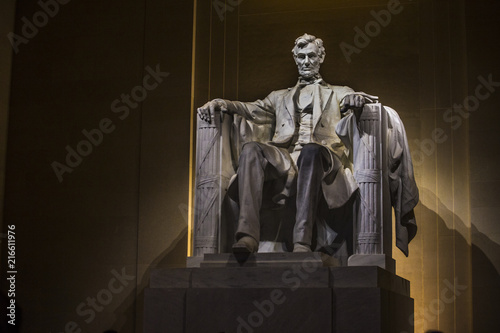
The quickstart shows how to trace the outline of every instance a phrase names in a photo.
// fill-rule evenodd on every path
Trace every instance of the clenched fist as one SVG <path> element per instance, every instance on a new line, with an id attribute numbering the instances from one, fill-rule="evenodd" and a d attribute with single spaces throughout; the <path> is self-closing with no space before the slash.
<path id="1" fill-rule="evenodd" d="M 343 102 L 344 104 L 341 110 L 341 112 L 345 112 L 349 109 L 358 109 L 363 108 L 364 104 L 373 102 L 379 99 L 377 98 L 379 97 L 370 95 L 363 93 L 354 93 L 344 97 Z"/>
<path id="2" fill-rule="evenodd" d="M 218 110 L 223 112 L 227 112 L 227 103 L 222 99 L 215 99 L 213 100 L 208 102 L 204 105 L 203 106 L 198 108 L 197 112 L 201 120 L 211 123 L 211 118 L 214 113 L 214 112 Z"/>

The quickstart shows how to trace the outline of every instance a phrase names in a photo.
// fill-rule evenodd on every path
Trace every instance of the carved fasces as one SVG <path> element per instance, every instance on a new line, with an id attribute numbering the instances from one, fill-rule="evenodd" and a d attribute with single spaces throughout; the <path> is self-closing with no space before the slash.
<path id="1" fill-rule="evenodd" d="M 392 222 L 390 200 L 388 190 L 386 151 L 386 117 L 384 109 L 380 103 L 365 104 L 361 113 L 356 114 L 355 120 L 348 123 L 353 127 L 349 129 L 352 151 L 353 173 L 359 187 L 359 192 L 356 202 L 354 218 L 354 235 L 355 253 L 364 255 L 377 254 L 384 254 L 391 256 L 391 241 L 392 233 L 391 226 Z"/>
<path id="2" fill-rule="evenodd" d="M 357 239 L 355 239 L 355 252 L 359 254 L 371 254 L 380 253 L 381 238 L 380 235 L 381 230 L 380 207 L 381 166 L 381 147 L 380 143 L 381 121 L 380 107 L 367 105 L 357 119 L 358 139 L 354 138 L 353 153 L 353 160 L 354 176 L 359 186 L 359 197 L 355 224 Z"/>
<path id="3" fill-rule="evenodd" d="M 203 119 L 199 117 L 197 123 L 196 156 L 195 193 L 194 226 L 194 256 L 202 256 L 206 253 L 219 253 L 221 238 L 221 206 L 231 177 L 234 173 L 231 161 L 231 150 L 229 146 L 230 136 L 230 119 L 219 110 L 215 109 L 210 114 L 210 119 Z"/>
<path id="4" fill-rule="evenodd" d="M 218 111 L 211 114 L 211 120 L 198 118 L 197 124 L 196 167 L 194 233 L 194 247 L 193 256 L 200 256 L 206 253 L 217 253 L 218 247 L 218 233 L 219 227 L 218 223 L 220 211 L 220 143 L 221 139 L 220 118 L 220 112 Z"/>

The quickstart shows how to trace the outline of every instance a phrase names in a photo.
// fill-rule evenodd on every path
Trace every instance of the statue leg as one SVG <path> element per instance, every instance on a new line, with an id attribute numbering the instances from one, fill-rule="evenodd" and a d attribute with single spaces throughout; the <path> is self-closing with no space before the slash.
<path id="1" fill-rule="evenodd" d="M 325 171 L 328 170 L 328 162 L 322 150 L 327 148 L 317 144 L 306 144 L 302 149 L 297 162 L 298 171 L 296 205 L 296 218 L 293 236 L 293 241 L 295 245 L 294 252 L 299 252 L 310 251 L 312 239 L 312 232 L 321 193 L 321 184 Z"/>
<path id="2" fill-rule="evenodd" d="M 265 179 L 265 172 L 268 162 L 264 156 L 260 147 L 256 142 L 249 142 L 244 145 L 239 160 L 239 166 L 237 172 L 238 181 L 239 213 L 238 225 L 236 235 L 237 240 L 245 236 L 250 236 L 255 239 L 258 244 L 260 237 L 260 223 L 259 219 L 260 209 L 262 205 L 263 188 Z"/>

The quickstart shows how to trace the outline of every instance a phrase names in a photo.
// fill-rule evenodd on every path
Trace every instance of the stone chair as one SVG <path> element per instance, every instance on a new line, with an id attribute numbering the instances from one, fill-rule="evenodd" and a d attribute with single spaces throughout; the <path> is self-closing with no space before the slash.
<path id="1" fill-rule="evenodd" d="M 403 124 L 394 110 L 379 103 L 365 104 L 361 114 L 351 113 L 344 117 L 337 127 L 337 133 L 347 147 L 348 155 L 344 159 L 359 185 L 359 189 L 343 210 L 332 214 L 319 214 L 316 222 L 313 248 L 320 249 L 331 254 L 335 253 L 346 236 L 347 248 L 340 252 L 341 264 L 352 266 L 379 266 L 394 272 L 396 264 L 392 258 L 392 207 L 395 211 L 396 245 L 408 256 L 408 242 L 415 236 L 416 228 L 413 210 L 418 201 L 418 193 L 413 176 L 413 169 Z M 249 122 L 237 115 L 233 116 L 216 112 L 209 123 L 198 119 L 197 129 L 193 247 L 193 257 L 198 258 L 206 254 L 231 252 L 231 246 L 234 241 L 234 230 L 238 215 L 238 204 L 225 195 L 237 168 L 238 157 L 243 143 L 251 141 L 271 141 L 272 128 L 268 125 L 257 125 Z M 291 251 L 291 238 L 294 220 L 294 200 L 288 200 L 279 207 L 263 207 L 261 211 L 261 239 L 258 252 Z"/>

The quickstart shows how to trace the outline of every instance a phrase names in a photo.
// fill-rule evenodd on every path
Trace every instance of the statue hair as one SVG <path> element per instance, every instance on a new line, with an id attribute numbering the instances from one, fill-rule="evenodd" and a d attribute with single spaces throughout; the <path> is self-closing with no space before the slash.
<path id="1" fill-rule="evenodd" d="M 305 33 L 305 34 L 299 37 L 295 40 L 295 44 L 293 49 L 292 50 L 294 57 L 297 55 L 298 50 L 303 48 L 307 46 L 307 45 L 311 43 L 315 43 L 317 46 L 319 50 L 319 57 L 324 58 L 326 54 L 325 48 L 324 48 L 322 39 L 316 37 L 312 35 Z"/>

